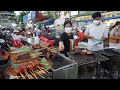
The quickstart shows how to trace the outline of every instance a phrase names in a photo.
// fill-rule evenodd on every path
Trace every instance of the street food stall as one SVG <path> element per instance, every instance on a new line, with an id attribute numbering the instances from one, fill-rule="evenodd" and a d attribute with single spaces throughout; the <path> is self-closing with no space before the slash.
<path id="1" fill-rule="evenodd" d="M 35 42 L 34 38 L 33 41 L 30 40 L 30 46 L 25 46 L 27 45 L 17 48 L 13 47 L 9 47 L 10 49 L 9 54 L 10 52 L 10 55 L 11 65 L 8 66 L 6 70 L 6 74 L 10 76 L 9 80 L 10 79 L 77 79 L 78 77 L 78 67 L 77 63 L 62 55 L 63 54 L 58 53 L 58 49 L 53 46 L 51 48 L 50 43 L 51 42 L 45 42 L 41 39 L 39 37 L 39 39 L 37 38 L 38 41 Z"/>
<path id="2" fill-rule="evenodd" d="M 69 57 L 65 57 L 63 54 L 59 53 L 58 48 L 57 48 L 53 45 L 54 46 L 50 46 L 49 40 L 45 42 L 42 38 L 37 38 L 38 41 L 32 41 L 32 42 L 30 46 L 25 46 L 27 45 L 18 48 L 12 47 L 8 47 L 10 48 L 9 52 L 10 56 L 11 64 L 7 66 L 6 73 L 6 74 L 10 76 L 9 80 L 10 79 L 79 79 L 88 79 L 88 77 L 85 77 L 85 75 L 89 75 L 89 80 L 93 75 L 93 73 L 95 70 L 96 68 L 97 72 L 96 75 L 100 77 L 101 77 L 101 68 L 105 70 L 105 73 L 108 69 L 110 70 L 119 71 L 119 66 L 118 61 L 119 63 L 120 50 L 119 48 L 115 49 L 111 48 L 102 50 L 103 51 L 91 51 L 86 49 L 86 44 L 80 43 L 79 43 L 78 47 L 74 46 L 76 47 L 73 46 L 73 50 L 68 53 Z M 102 76 L 105 77 L 105 75 Z"/>

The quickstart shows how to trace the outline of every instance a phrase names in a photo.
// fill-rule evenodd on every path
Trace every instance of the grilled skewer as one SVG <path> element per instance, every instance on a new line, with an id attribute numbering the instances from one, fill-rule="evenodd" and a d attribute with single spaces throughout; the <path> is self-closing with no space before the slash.
<path id="1" fill-rule="evenodd" d="M 30 71 L 31 74 L 37 79 L 38 79 L 34 72 Z"/>
<path id="2" fill-rule="evenodd" d="M 41 77 L 44 79 L 45 79 L 39 72 L 35 71 L 35 73 L 36 73 Z"/>
<path id="3" fill-rule="evenodd" d="M 22 73 L 20 72 L 21 77 L 24 79 L 26 79 Z"/>
<path id="4" fill-rule="evenodd" d="M 39 69 L 39 70 L 43 70 L 48 73 L 50 74 L 47 70 L 41 67 L 37 66 Z"/>
<path id="5" fill-rule="evenodd" d="M 25 73 L 28 78 L 28 79 L 32 79 L 31 78 L 27 72 L 25 70 Z"/>
<path id="6" fill-rule="evenodd" d="M 35 79 L 28 73 L 25 69 L 26 74 L 28 74 L 31 79 Z"/>

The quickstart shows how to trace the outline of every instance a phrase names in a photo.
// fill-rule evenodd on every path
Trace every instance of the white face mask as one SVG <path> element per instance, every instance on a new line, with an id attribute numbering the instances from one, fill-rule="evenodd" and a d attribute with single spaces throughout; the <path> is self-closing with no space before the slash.
<path id="1" fill-rule="evenodd" d="M 72 28 L 70 27 L 66 28 L 65 27 L 65 32 L 68 33 L 70 33 L 72 30 Z"/>
<path id="2" fill-rule="evenodd" d="M 100 21 L 99 20 L 95 20 L 92 22 L 96 25 L 100 24 Z"/>

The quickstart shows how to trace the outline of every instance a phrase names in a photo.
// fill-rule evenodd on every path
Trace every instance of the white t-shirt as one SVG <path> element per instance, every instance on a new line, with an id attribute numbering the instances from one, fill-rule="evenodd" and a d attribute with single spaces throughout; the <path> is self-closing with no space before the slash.
<path id="1" fill-rule="evenodd" d="M 116 31 L 118 30 L 112 29 L 110 32 L 110 36 L 115 35 L 120 35 L 120 30 Z M 110 41 L 109 46 L 110 47 L 112 47 L 117 45 L 119 43 L 111 43 Z"/>
<path id="2" fill-rule="evenodd" d="M 80 29 L 80 30 L 77 31 L 82 32 L 84 31 Z"/>
<path id="3" fill-rule="evenodd" d="M 116 31 L 118 30 L 113 29 L 110 31 L 110 35 L 120 35 L 120 30 Z"/>
<path id="4" fill-rule="evenodd" d="M 39 36 L 40 32 L 40 29 L 36 28 L 35 29 L 36 36 Z"/>
<path id="5" fill-rule="evenodd" d="M 93 36 L 95 39 L 99 40 L 104 37 L 107 38 L 108 38 L 108 31 L 106 25 L 102 24 L 101 24 L 97 26 L 93 23 L 89 25 L 85 31 L 85 35 Z M 96 40 L 88 39 L 88 43 L 87 47 L 89 50 L 96 51 L 104 48 L 103 45 L 103 41 L 101 44 L 97 44 L 93 45 L 92 44 L 96 43 L 94 41 Z"/>

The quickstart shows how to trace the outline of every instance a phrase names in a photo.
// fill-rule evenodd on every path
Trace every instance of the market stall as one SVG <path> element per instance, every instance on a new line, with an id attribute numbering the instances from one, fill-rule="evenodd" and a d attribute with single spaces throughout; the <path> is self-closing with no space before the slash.
<path id="1" fill-rule="evenodd" d="M 30 46 L 22 45 L 24 46 L 18 47 L 13 47 L 9 46 L 9 51 L 11 64 L 7 66 L 6 71 L 5 69 L 6 74 L 10 76 L 9 79 L 76 79 L 79 77 L 77 76 L 78 70 L 78 66 L 76 62 L 72 61 L 68 58 L 59 53 L 58 52 L 58 48 L 55 48 L 51 42 L 47 41 L 46 42 L 43 38 L 39 38 L 38 37 L 36 41 L 35 39 L 37 38 L 33 38 L 32 37 L 30 41 L 28 37 L 28 41 L 30 44 Z"/>

